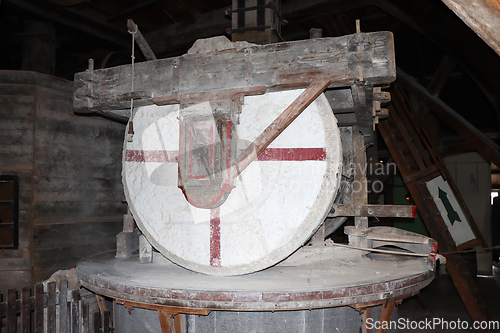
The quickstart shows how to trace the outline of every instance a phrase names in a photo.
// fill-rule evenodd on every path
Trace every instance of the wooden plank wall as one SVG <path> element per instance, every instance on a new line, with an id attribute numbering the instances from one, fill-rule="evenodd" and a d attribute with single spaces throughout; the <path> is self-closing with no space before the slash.
<path id="1" fill-rule="evenodd" d="M 74 83 L 53 78 L 50 82 L 37 87 L 37 106 L 35 120 L 34 160 L 33 227 L 34 262 L 34 281 L 38 282 L 44 280 L 57 269 L 64 269 L 74 266 L 78 260 L 91 254 L 116 249 L 116 234 L 121 231 L 123 215 L 127 212 L 123 199 L 123 190 L 121 180 L 121 158 L 124 133 L 124 125 L 97 117 L 85 117 L 74 115 L 72 103 Z"/>
<path id="2" fill-rule="evenodd" d="M 116 248 L 116 234 L 122 230 L 122 217 L 126 212 L 121 181 L 121 156 L 125 125 L 97 117 L 85 117 L 74 115 L 72 103 L 73 93 L 73 82 L 33 72 L 0 71 L 0 102 L 4 102 L 0 107 L 0 172 L 7 174 L 19 174 L 22 197 L 20 204 L 21 218 L 24 223 L 20 232 L 22 250 L 16 251 L 0 251 L 0 270 L 21 271 L 29 272 L 29 280 L 19 281 L 18 286 L 39 282 L 49 277 L 55 270 L 71 268 L 82 257 Z M 2 281 L 6 273 L 0 272 Z"/>
<path id="3" fill-rule="evenodd" d="M 32 278 L 30 248 L 31 204 L 33 157 L 34 123 L 35 113 L 35 94 L 29 82 L 20 82 L 17 78 L 12 76 L 10 71 L 0 71 L 0 175 L 17 175 L 19 179 L 19 248 L 15 250 L 0 250 L 0 292 L 5 294 L 9 288 L 31 284 Z"/>

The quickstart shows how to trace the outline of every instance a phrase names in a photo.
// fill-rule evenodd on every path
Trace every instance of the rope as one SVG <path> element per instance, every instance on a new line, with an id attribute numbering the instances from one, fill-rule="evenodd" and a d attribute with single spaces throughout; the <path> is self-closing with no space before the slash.
<path id="1" fill-rule="evenodd" d="M 128 30 L 128 31 L 132 36 L 132 50 L 131 57 L 132 61 L 131 74 L 131 93 L 135 92 L 134 91 L 135 66 L 135 34 L 137 33 L 138 29 L 137 25 L 135 25 L 135 31 Z M 134 134 L 133 126 L 134 106 L 133 107 L 134 101 L 133 94 L 131 94 L 130 114 L 128 132 L 127 141 L 132 143 L 132 139 Z"/>

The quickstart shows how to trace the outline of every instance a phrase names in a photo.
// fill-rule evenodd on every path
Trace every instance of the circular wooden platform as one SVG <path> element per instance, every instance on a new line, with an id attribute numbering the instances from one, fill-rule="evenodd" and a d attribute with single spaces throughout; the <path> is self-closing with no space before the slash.
<path id="1" fill-rule="evenodd" d="M 159 263 L 139 264 L 137 256 L 126 259 L 116 259 L 113 252 L 96 255 L 83 260 L 77 264 L 77 274 L 81 284 L 95 293 L 122 300 L 152 304 L 191 308 L 223 309 L 234 310 L 286 310 L 319 308 L 359 304 L 380 304 L 388 300 L 397 300 L 411 296 L 430 283 L 434 277 L 434 272 L 429 270 L 425 260 L 415 257 L 376 255 L 354 257 L 344 250 L 320 249 L 321 253 L 313 258 L 307 253 L 312 250 L 306 246 L 305 252 L 299 255 L 299 260 L 286 261 L 265 270 L 245 275 L 226 277 L 208 275 L 191 271 L 166 261 Z"/>

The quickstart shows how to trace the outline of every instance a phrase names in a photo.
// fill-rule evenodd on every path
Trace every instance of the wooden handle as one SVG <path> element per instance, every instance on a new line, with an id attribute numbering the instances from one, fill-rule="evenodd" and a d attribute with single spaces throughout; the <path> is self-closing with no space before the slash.
<path id="1" fill-rule="evenodd" d="M 330 80 L 315 81 L 287 107 L 262 133 L 237 157 L 232 166 L 231 174 L 234 179 L 236 177 L 276 139 L 307 107 L 330 85 Z"/>

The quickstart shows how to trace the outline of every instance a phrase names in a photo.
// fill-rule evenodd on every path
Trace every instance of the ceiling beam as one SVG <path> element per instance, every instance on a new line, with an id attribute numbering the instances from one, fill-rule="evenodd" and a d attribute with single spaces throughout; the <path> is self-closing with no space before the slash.
<path id="1" fill-rule="evenodd" d="M 479 36 L 500 56 L 500 4 L 498 1 L 484 0 L 442 0 L 455 14 Z"/>
<path id="2" fill-rule="evenodd" d="M 444 4 L 431 0 L 408 1 L 390 0 L 378 0 L 373 4 L 423 35 L 460 65 L 482 90 L 499 113 L 500 111 L 500 85 L 498 79 L 500 75 L 500 60 L 497 54 L 454 14 Z"/>
<path id="3" fill-rule="evenodd" d="M 397 71 L 397 81 L 418 98 L 427 102 L 433 114 L 439 118 L 464 139 L 471 143 L 485 161 L 489 161 L 500 167 L 500 147 L 492 140 L 485 135 L 459 114 L 440 99 L 428 92 L 426 88 L 419 84 L 415 79 L 398 68 Z"/>
<path id="4" fill-rule="evenodd" d="M 182 22 L 173 25 L 169 25 L 145 34 L 145 38 L 157 55 L 167 54 L 173 50 L 184 47 L 185 48 L 189 47 L 198 39 L 211 37 L 226 34 L 226 29 L 231 27 L 231 21 L 230 17 L 225 17 L 225 9 L 218 9 L 213 11 L 199 15 L 194 23 Z M 313 16 L 320 17 L 330 13 L 342 12 L 348 10 L 364 7 L 372 3 L 374 0 L 353 0 L 349 1 L 341 0 L 312 0 L 308 1 L 298 0 L 294 0 L 282 4 L 282 16 L 289 21 L 296 19 L 299 21 L 306 17 L 309 19 Z"/>
<path id="5" fill-rule="evenodd" d="M 106 21 L 110 22 L 118 20 L 124 18 L 128 18 L 132 15 L 136 13 L 144 10 L 158 3 L 158 0 L 148 0 L 144 1 L 144 0 L 127 7 L 124 7 L 108 15 L 107 14 Z"/>
<path id="6" fill-rule="evenodd" d="M 89 14 L 85 11 L 61 7 L 45 2 L 21 0 L 6 0 L 3 4 L 28 12 L 34 17 L 39 17 L 40 19 L 47 20 L 84 33 L 116 46 L 123 48 L 130 48 L 131 43 L 125 24 L 122 31 L 115 26 L 109 24 L 94 15 Z"/>

